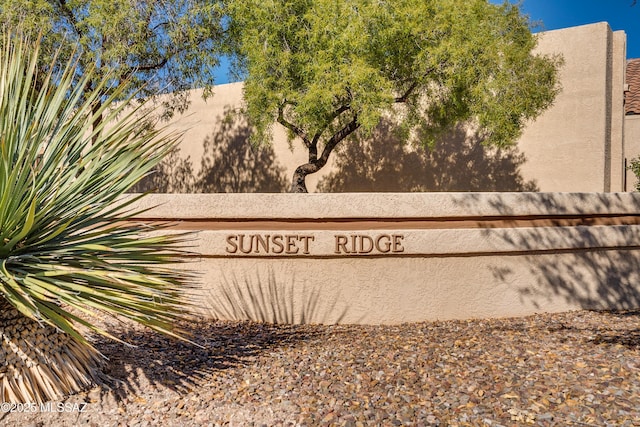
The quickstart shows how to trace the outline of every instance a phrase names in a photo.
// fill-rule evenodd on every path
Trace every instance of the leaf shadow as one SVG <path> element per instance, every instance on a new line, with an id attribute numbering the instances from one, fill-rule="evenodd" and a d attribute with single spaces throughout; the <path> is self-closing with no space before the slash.
<path id="1" fill-rule="evenodd" d="M 599 193 L 576 193 L 569 196 L 559 193 L 518 193 L 517 199 L 499 194 L 482 196 L 475 194 L 468 194 L 459 199 L 461 204 L 471 210 L 480 203 L 488 203 L 495 211 L 497 216 L 506 219 L 519 219 L 524 205 L 528 213 L 527 220 L 541 221 L 539 225 L 522 227 L 484 228 L 483 235 L 490 241 L 501 241 L 508 250 L 499 256 L 503 263 L 497 263 L 490 268 L 497 282 L 516 289 L 522 301 L 539 310 L 558 300 L 563 301 L 570 306 L 588 310 L 636 310 L 640 305 L 640 229 L 634 226 L 638 221 L 625 211 L 640 211 L 640 199 L 629 194 Z M 519 279 L 524 272 L 520 268 L 529 270 L 527 277 L 533 277 L 529 284 Z"/>
<path id="2" fill-rule="evenodd" d="M 525 156 L 515 147 L 496 148 L 484 145 L 481 138 L 464 124 L 458 125 L 445 135 L 432 147 L 424 147 L 403 143 L 399 131 L 390 120 L 383 120 L 368 138 L 358 137 L 344 142 L 335 153 L 335 170 L 321 179 L 318 184 L 318 191 L 325 192 L 413 192 L 418 191 L 433 192 L 456 191 L 537 191 L 536 181 L 527 181 L 521 176 L 520 168 L 526 161 Z"/>
<path id="3" fill-rule="evenodd" d="M 203 385 L 215 373 L 241 367 L 250 364 L 263 353 L 280 346 L 291 345 L 313 338 L 322 333 L 320 328 L 250 322 L 230 322 L 209 320 L 182 323 L 180 327 L 195 344 L 175 339 L 135 325 L 124 326 L 115 336 L 136 346 L 129 346 L 104 338 L 97 338 L 96 346 L 108 359 L 104 371 L 109 379 L 101 387 L 101 399 L 114 398 L 118 401 L 125 401 L 145 387 L 145 382 L 149 382 L 153 387 L 165 387 L 180 394 L 188 392 Z"/>
<path id="4" fill-rule="evenodd" d="M 230 280 L 225 277 L 216 292 L 210 291 L 206 298 L 206 303 L 208 314 L 211 318 L 227 320 L 246 320 L 279 324 L 340 323 L 347 313 L 347 306 L 343 308 L 335 318 L 335 313 L 340 295 L 336 295 L 327 303 L 320 305 L 320 293 L 318 289 L 308 289 L 305 283 L 298 281 L 293 276 L 286 281 L 278 280 L 273 270 L 269 268 L 266 281 L 257 273 L 255 279 L 245 275 L 241 281 L 234 274 Z"/>
<path id="5" fill-rule="evenodd" d="M 261 193 L 284 192 L 288 187 L 284 167 L 278 163 L 272 146 L 252 146 L 249 141 L 251 129 L 245 117 L 235 112 L 231 106 L 225 106 L 223 115 L 215 118 L 213 129 L 202 142 L 203 151 L 200 161 L 200 167 L 198 172 L 190 156 L 184 157 L 179 146 L 173 149 L 152 172 L 131 188 L 130 192 L 138 193 L 150 191 L 161 193 Z"/>
<path id="6" fill-rule="evenodd" d="M 640 350 L 640 327 L 633 329 L 616 330 L 599 332 L 595 337 L 589 340 L 591 342 L 595 344 L 620 345 L 628 348 L 632 350 Z M 607 312 L 608 315 L 612 317 L 621 319 L 630 318 L 634 319 L 636 324 L 640 325 L 640 309 L 628 310 Z"/>

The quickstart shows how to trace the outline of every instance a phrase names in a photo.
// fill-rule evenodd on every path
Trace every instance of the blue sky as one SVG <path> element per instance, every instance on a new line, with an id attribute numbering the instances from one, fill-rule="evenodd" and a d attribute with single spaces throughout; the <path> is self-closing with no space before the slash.
<path id="1" fill-rule="evenodd" d="M 608 22 L 612 30 L 625 30 L 627 37 L 627 58 L 640 58 L 640 0 L 636 6 L 632 6 L 634 0 L 523 0 L 521 9 L 534 22 L 541 22 L 543 30 L 551 30 L 587 24 L 599 22 Z M 496 3 L 501 3 L 501 1 L 492 1 Z"/>
<path id="2" fill-rule="evenodd" d="M 521 4 L 521 10 L 529 17 L 532 22 L 541 24 L 533 31 L 552 30 L 599 22 L 608 22 L 613 30 L 625 30 L 627 37 L 627 58 L 640 58 L 640 0 L 637 5 L 632 6 L 634 0 L 524 0 Z M 221 84 L 229 82 L 229 77 L 227 73 L 228 63 L 223 61 L 216 76 L 216 84 Z M 502 0 L 490 0 L 494 3 L 502 3 Z"/>

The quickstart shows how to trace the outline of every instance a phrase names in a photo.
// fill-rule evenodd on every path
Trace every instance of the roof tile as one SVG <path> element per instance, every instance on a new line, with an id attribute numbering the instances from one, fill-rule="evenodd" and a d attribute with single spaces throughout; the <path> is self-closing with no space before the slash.
<path id="1" fill-rule="evenodd" d="M 628 84 L 629 90 L 626 94 L 625 99 L 625 114 L 629 115 L 632 114 L 640 114 L 640 59 L 631 59 L 627 61 L 626 74 L 626 83 Z"/>

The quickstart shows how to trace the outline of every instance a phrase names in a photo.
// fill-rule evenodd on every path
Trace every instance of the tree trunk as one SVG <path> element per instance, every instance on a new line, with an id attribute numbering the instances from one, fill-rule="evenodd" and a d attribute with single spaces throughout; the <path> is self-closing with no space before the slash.
<path id="1" fill-rule="evenodd" d="M 305 181 L 307 175 L 302 172 L 298 170 L 301 168 L 297 168 L 293 175 L 292 183 L 290 191 L 292 193 L 308 193 Z"/>
<path id="2" fill-rule="evenodd" d="M 315 173 L 321 169 L 324 163 L 320 164 L 320 162 L 314 162 L 312 163 L 308 163 L 297 167 L 293 174 L 292 183 L 290 191 L 292 193 L 308 193 L 306 185 L 306 176 Z"/>
<path id="3" fill-rule="evenodd" d="M 300 166 L 294 171 L 290 193 L 308 193 L 305 182 L 306 176 L 317 172 L 325 166 L 332 152 L 339 143 L 348 136 L 357 130 L 360 126 L 356 114 L 353 119 L 344 127 L 329 139 L 324 146 L 321 156 L 318 157 L 317 146 L 317 140 L 320 134 L 315 137 L 311 143 L 307 138 L 303 138 L 309 151 L 309 162 Z M 341 111 L 347 111 L 348 107 L 340 110 Z"/>

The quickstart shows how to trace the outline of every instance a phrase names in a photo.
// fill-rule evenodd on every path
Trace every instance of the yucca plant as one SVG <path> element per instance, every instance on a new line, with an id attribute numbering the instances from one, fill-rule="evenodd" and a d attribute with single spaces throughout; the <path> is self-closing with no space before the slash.
<path id="1" fill-rule="evenodd" d="M 185 293 L 191 277 L 168 265 L 179 262 L 186 236 L 164 232 L 148 232 L 166 228 L 161 224 L 138 224 L 131 220 L 135 213 L 131 206 L 140 196 L 120 197 L 124 192 L 149 172 L 175 144 L 176 138 L 146 125 L 152 116 L 129 102 L 114 102 L 125 97 L 123 89 L 114 90 L 108 99 L 101 95 L 110 81 L 108 76 L 95 85 L 96 78 L 90 70 L 78 78 L 73 62 L 61 67 L 38 67 L 38 42 L 5 31 L 0 56 L 0 402 L 44 402 L 75 392 L 100 379 L 102 358 L 88 338 L 93 331 L 115 339 L 109 332 L 98 327 L 97 315 L 115 315 L 130 319 L 163 333 L 182 336 L 175 328 L 176 320 L 185 318 Z"/>

